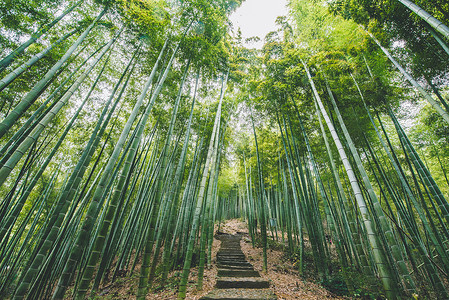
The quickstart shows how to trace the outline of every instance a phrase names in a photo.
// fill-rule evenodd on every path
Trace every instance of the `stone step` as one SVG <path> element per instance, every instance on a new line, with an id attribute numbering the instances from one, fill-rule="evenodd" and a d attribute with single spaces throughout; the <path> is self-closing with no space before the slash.
<path id="1" fill-rule="evenodd" d="M 239 254 L 234 254 L 226 253 L 228 254 L 223 254 L 215 256 L 218 258 L 225 258 L 229 257 L 231 259 L 239 259 L 246 260 L 246 257 Z"/>
<path id="2" fill-rule="evenodd" d="M 248 264 L 248 262 L 246 260 L 238 258 L 217 258 L 217 262 L 226 264 L 226 263 L 230 262 L 232 263 L 236 262 L 237 263 Z"/>
<path id="3" fill-rule="evenodd" d="M 229 268 L 221 268 L 219 269 L 218 270 L 218 274 L 216 274 L 220 277 L 260 277 L 260 275 L 258 271 L 252 270 L 233 269 Z"/>
<path id="4" fill-rule="evenodd" d="M 244 254 L 243 253 L 235 252 L 218 252 L 217 255 L 217 257 L 228 256 L 239 257 L 246 258 Z"/>
<path id="5" fill-rule="evenodd" d="M 244 253 L 240 250 L 242 249 L 221 249 L 216 253 L 219 254 L 233 254 L 244 255 Z"/>
<path id="6" fill-rule="evenodd" d="M 275 294 L 271 290 L 265 289 L 231 289 L 227 290 L 219 289 L 215 289 L 205 296 L 199 299 L 202 300 L 246 300 L 244 299 L 251 300 L 276 300 L 277 298 Z"/>
<path id="7" fill-rule="evenodd" d="M 241 251 L 221 251 L 217 253 L 217 256 L 226 255 L 230 255 L 245 256 Z"/>
<path id="8" fill-rule="evenodd" d="M 217 261 L 219 265 L 237 266 L 252 267 L 254 267 L 251 264 L 246 261 L 227 260 L 226 260 L 219 260 Z"/>
<path id="9" fill-rule="evenodd" d="M 236 266 L 225 264 L 217 263 L 218 268 L 222 269 L 226 269 L 243 270 L 254 270 L 253 266 L 252 265 L 246 266 L 248 265 L 242 266 Z"/>
<path id="10" fill-rule="evenodd" d="M 218 252 L 217 254 L 226 253 L 232 253 L 243 254 L 242 250 L 240 249 L 242 248 L 221 248 Z"/>
<path id="11" fill-rule="evenodd" d="M 216 284 L 216 288 L 221 289 L 263 289 L 269 287 L 269 281 L 259 277 L 241 277 L 243 278 L 235 277 L 218 277 Z"/>
<path id="12" fill-rule="evenodd" d="M 222 259 L 218 258 L 217 261 L 217 263 L 221 264 L 236 265 L 242 265 L 247 266 L 251 265 L 250 263 L 245 260 L 237 259 Z"/>
<path id="13" fill-rule="evenodd" d="M 217 260 L 232 260 L 243 261 L 247 261 L 245 257 L 229 255 L 225 255 L 221 256 L 217 256 Z"/>
<path id="14" fill-rule="evenodd" d="M 220 235 L 221 247 L 217 254 L 216 258 L 218 269 L 218 276 L 215 289 L 205 296 L 199 299 L 204 300 L 276 300 L 277 296 L 272 291 L 268 289 L 269 285 L 269 281 L 261 278 L 259 272 L 255 271 L 253 267 L 247 260 L 241 249 L 240 242 L 240 236 Z"/>
<path id="15" fill-rule="evenodd" d="M 238 255 L 222 255 L 218 256 L 217 254 L 217 259 L 237 260 L 246 261 L 246 257 Z"/>

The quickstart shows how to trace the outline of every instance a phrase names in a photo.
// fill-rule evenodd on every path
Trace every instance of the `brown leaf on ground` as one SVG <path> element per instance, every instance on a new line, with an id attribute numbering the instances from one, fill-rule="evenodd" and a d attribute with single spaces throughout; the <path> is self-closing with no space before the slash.
<path id="1" fill-rule="evenodd" d="M 212 265 L 210 269 L 205 268 L 204 272 L 203 281 L 203 287 L 201 291 L 197 290 L 196 285 L 197 281 L 198 267 L 192 268 L 190 273 L 188 282 L 187 287 L 186 299 L 197 300 L 208 293 L 214 288 L 216 280 L 217 274 L 217 268 L 215 264 L 216 255 L 220 247 L 221 242 L 215 238 L 212 245 Z M 163 289 L 159 291 L 147 295 L 146 299 L 150 300 L 154 300 L 177 299 L 177 288 L 171 289 Z M 169 276 L 170 278 L 181 271 L 170 272 Z"/>

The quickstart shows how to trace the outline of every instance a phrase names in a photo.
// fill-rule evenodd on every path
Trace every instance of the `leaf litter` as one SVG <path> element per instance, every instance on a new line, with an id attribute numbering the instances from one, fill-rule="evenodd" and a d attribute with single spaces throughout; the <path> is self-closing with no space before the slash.
<path id="1" fill-rule="evenodd" d="M 243 252 L 248 260 L 260 274 L 263 278 L 269 280 L 271 284 L 270 288 L 277 296 L 279 300 L 302 299 L 310 300 L 319 299 L 348 299 L 347 297 L 343 297 L 333 294 L 322 286 L 310 280 L 301 278 L 293 263 L 285 258 L 283 251 L 268 249 L 268 272 L 262 272 L 262 248 L 253 248 L 249 237 L 247 225 L 242 221 L 238 219 L 226 220 L 221 226 L 215 225 L 214 232 L 218 232 L 232 234 L 242 234 L 241 247 Z M 216 259 L 216 255 L 220 247 L 221 242 L 214 237 L 212 248 L 212 265 L 210 269 L 206 267 L 204 271 L 203 286 L 202 290 L 197 290 L 196 284 L 197 280 L 198 267 L 191 268 L 187 288 L 186 299 L 191 300 L 197 300 L 214 289 L 217 275 Z M 138 271 L 141 265 L 138 265 L 134 274 L 130 277 L 119 280 L 103 288 L 99 295 L 108 299 L 130 299 L 134 298 L 138 283 Z M 173 300 L 177 298 L 177 288 L 182 270 L 171 271 L 166 286 L 160 286 L 158 278 L 154 280 L 153 288 L 145 299 L 152 300 Z"/>

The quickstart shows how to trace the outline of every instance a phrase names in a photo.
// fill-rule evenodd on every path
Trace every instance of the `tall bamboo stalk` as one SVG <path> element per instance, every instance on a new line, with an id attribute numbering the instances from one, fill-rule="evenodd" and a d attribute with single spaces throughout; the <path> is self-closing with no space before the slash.
<path id="1" fill-rule="evenodd" d="M 323 105 L 307 66 L 303 61 L 304 67 L 316 101 L 324 118 L 335 143 L 341 159 L 345 168 L 348 177 L 359 209 L 371 248 L 374 260 L 376 264 L 385 291 L 388 298 L 395 299 L 396 295 L 394 291 L 394 280 L 388 267 L 388 262 L 383 252 L 382 246 L 379 243 L 377 234 L 371 220 L 370 213 L 351 165 L 346 155 L 345 151 L 338 135 Z"/>

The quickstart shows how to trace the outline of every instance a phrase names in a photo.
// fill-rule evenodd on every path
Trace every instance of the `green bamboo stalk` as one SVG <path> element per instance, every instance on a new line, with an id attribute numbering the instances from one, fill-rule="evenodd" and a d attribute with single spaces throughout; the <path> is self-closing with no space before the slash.
<path id="1" fill-rule="evenodd" d="M 70 252 L 70 257 L 65 264 L 64 271 L 59 280 L 58 285 L 52 297 L 54 299 L 62 299 L 66 291 L 75 268 L 81 256 L 83 248 L 85 247 L 89 239 L 91 229 L 95 222 L 99 202 L 102 198 L 104 191 L 104 189 L 110 180 L 111 173 L 118 158 L 122 150 L 132 125 L 136 119 L 150 85 L 152 82 L 157 68 L 168 41 L 168 39 L 162 48 L 162 49 L 150 75 L 124 127 L 105 168 L 97 186 L 87 212 L 80 231 L 76 239 L 75 245 Z M 145 111 L 145 115 L 149 115 L 152 106 L 150 102 Z M 139 122 L 140 127 L 143 127 L 141 122 Z"/>
<path id="2" fill-rule="evenodd" d="M 0 157 L 3 157 L 0 161 L 0 167 L 3 166 L 14 150 L 18 147 L 25 137 L 29 135 L 29 134 L 44 116 L 50 111 L 60 98 L 56 97 L 59 93 L 78 71 L 94 56 L 107 44 L 104 44 L 95 51 L 78 66 L 51 94 L 47 99 L 32 115 L 22 126 L 9 140 L 7 143 L 5 143 L 0 151 Z M 75 55 L 75 59 L 76 57 L 83 52 L 84 48 Z M 53 103 L 49 103 L 55 98 L 56 98 Z M 64 94 L 68 89 L 67 89 L 61 94 Z"/>
<path id="3" fill-rule="evenodd" d="M 24 140 L 17 149 L 5 163 L 0 170 L 0 186 L 3 185 L 11 171 L 12 171 L 23 155 L 29 148 L 38 138 L 44 130 L 53 119 L 56 115 L 68 102 L 71 97 L 80 86 L 90 73 L 97 64 L 107 52 L 116 40 L 118 35 L 108 43 L 107 47 L 103 50 L 89 67 L 76 81 L 64 95 L 55 105 L 48 113 L 39 123 L 31 133 Z"/>
<path id="4" fill-rule="evenodd" d="M 360 239 L 357 233 L 357 229 L 354 220 L 355 216 L 352 214 L 352 210 L 350 208 L 350 204 L 347 198 L 342 185 L 339 173 L 336 166 L 335 162 L 329 143 L 324 127 L 322 122 L 321 115 L 318 105 L 315 100 L 316 113 L 317 113 L 321 131 L 325 144 L 327 152 L 331 166 L 333 178 L 337 186 L 336 193 L 337 191 L 337 198 L 343 202 L 342 211 L 342 219 L 345 225 L 344 227 L 347 234 L 350 248 L 353 254 L 356 261 L 356 264 L 362 268 L 367 275 L 369 267 Z M 346 216 L 346 211 L 348 215 L 348 219 Z"/>
<path id="5" fill-rule="evenodd" d="M 431 26 L 436 30 L 442 34 L 446 39 L 449 39 L 449 27 L 448 27 L 440 21 L 431 15 L 423 9 L 411 1 L 407 0 L 397 0 L 415 13 Z"/>
<path id="6" fill-rule="evenodd" d="M 220 137 L 220 131 L 223 137 L 226 127 L 223 123 L 221 130 L 217 130 L 216 136 L 214 139 L 214 152 L 212 158 L 211 165 L 211 169 L 209 177 L 209 181 L 207 189 L 207 193 L 204 202 L 204 208 L 202 226 L 202 230 L 200 238 L 200 256 L 198 266 L 198 270 L 197 289 L 202 290 L 203 279 L 204 271 L 206 260 L 206 245 L 208 242 L 210 233 L 214 231 L 213 225 L 211 222 L 211 211 L 213 206 L 212 201 L 212 192 L 216 184 L 218 179 L 217 175 L 217 171 L 219 157 Z"/>
<path id="7" fill-rule="evenodd" d="M 2 222 L 2 226 L 0 229 L 0 236 L 6 236 L 6 233 L 17 218 L 25 202 L 33 189 L 42 175 L 48 165 L 58 150 L 68 133 L 72 128 L 74 123 L 77 119 L 82 109 L 89 99 L 91 94 L 96 86 L 108 62 L 109 58 L 108 57 L 95 81 L 91 87 L 84 100 L 70 120 L 55 146 L 45 160 L 41 165 L 38 171 L 33 178 L 26 188 L 22 193 L 21 196 L 15 206 L 14 211 L 10 214 L 6 220 L 6 222 Z"/>
<path id="8" fill-rule="evenodd" d="M 199 79 L 199 72 L 197 72 L 196 80 L 190 113 L 184 140 L 183 147 L 181 151 L 180 157 L 173 182 L 174 187 L 171 188 L 169 192 L 172 199 L 175 210 L 178 206 L 178 200 L 182 182 L 182 175 L 184 172 L 186 160 L 187 150 L 190 138 L 190 134 L 194 108 L 196 97 Z M 175 221 L 176 211 L 172 213 L 172 217 L 169 223 L 170 227 L 167 233 L 166 237 L 166 241 L 171 241 L 170 247 L 165 246 L 162 261 L 163 267 L 161 283 L 163 285 L 168 276 L 169 266 L 170 263 L 169 260 L 171 254 L 176 240 L 175 227 L 180 224 Z"/>
<path id="9" fill-rule="evenodd" d="M 335 143 L 341 159 L 345 168 L 348 177 L 360 212 L 366 232 L 368 240 L 370 244 L 374 260 L 380 274 L 380 278 L 382 282 L 385 291 L 388 298 L 395 299 L 396 297 L 394 290 L 394 282 L 392 276 L 388 267 L 388 263 L 386 259 L 381 246 L 378 241 L 377 234 L 371 221 L 370 214 L 351 165 L 349 161 L 336 131 L 322 103 L 306 64 L 302 62 L 303 64 L 316 101 L 324 118 Z"/>
<path id="10" fill-rule="evenodd" d="M 227 72 L 222 81 L 222 85 L 220 97 L 213 128 L 208 148 L 206 160 L 200 185 L 192 222 L 188 244 L 184 261 L 183 271 L 179 287 L 177 299 L 181 300 L 185 299 L 186 295 L 187 282 L 190 269 L 193 252 L 194 243 L 196 239 L 196 234 L 199 222 L 201 210 L 203 204 L 206 182 L 210 171 L 213 152 L 214 152 L 214 140 L 220 127 L 221 112 L 223 100 L 226 89 L 226 84 L 228 76 Z"/>
<path id="11" fill-rule="evenodd" d="M 265 205 L 264 201 L 265 197 L 263 179 L 263 175 L 261 167 L 261 163 L 259 153 L 257 139 L 252 112 L 251 109 L 251 115 L 252 126 L 255 143 L 256 152 L 257 160 L 257 164 L 259 184 L 260 197 L 259 204 L 260 211 L 259 220 L 261 231 L 262 242 L 263 252 L 263 264 L 262 271 L 266 273 L 268 269 L 267 254 L 267 245 L 268 247 L 267 239 L 266 218 L 265 209 Z"/>
<path id="12" fill-rule="evenodd" d="M 312 201 L 315 200 L 313 206 L 313 210 L 308 210 L 316 212 L 312 217 L 311 221 L 317 223 L 316 233 L 317 237 L 312 243 L 317 243 L 318 249 L 320 253 L 318 257 L 318 264 L 322 269 L 321 271 L 326 275 L 328 275 L 328 259 L 325 253 L 325 248 L 322 247 L 326 244 L 324 235 L 324 231 L 322 225 L 321 217 L 318 206 L 316 202 L 316 196 L 312 197 Z M 322 198 L 325 203 L 329 202 L 328 198 L 317 167 L 313 154 L 309 141 L 308 137 L 301 119 L 299 112 L 295 103 L 294 104 L 298 119 L 304 139 L 309 157 L 319 189 Z M 306 171 L 308 170 L 306 167 Z"/>
<path id="13" fill-rule="evenodd" d="M 354 155 L 355 160 L 359 166 L 359 170 L 363 177 L 365 185 L 367 188 L 374 205 L 377 214 L 380 220 L 382 229 L 385 233 L 393 258 L 397 265 L 400 276 L 403 278 L 407 285 L 407 289 L 409 290 L 411 294 L 415 293 L 416 287 L 408 271 L 399 248 L 394 237 L 392 232 L 390 226 L 389 226 L 379 202 L 378 201 L 367 175 L 361 163 L 361 159 L 358 155 Z M 344 125 L 333 97 L 330 97 L 339 118 L 340 123 L 343 129 Z M 351 76 L 356 86 L 360 96 L 365 104 L 363 95 L 357 82 L 352 73 Z M 346 129 L 344 129 L 345 136 L 348 142 L 350 141 L 349 135 Z M 356 150 L 352 143 L 352 142 L 349 142 L 353 154 Z"/>
<path id="14" fill-rule="evenodd" d="M 444 120 L 445 122 L 449 123 L 449 114 L 439 105 L 437 101 L 434 100 L 432 96 L 428 94 L 420 84 L 395 60 L 386 48 L 384 48 L 376 38 L 371 33 L 367 31 L 367 32 L 375 42 L 395 66 L 403 75 L 420 93 L 430 104 L 436 111 Z M 408 1 L 406 0 L 397 0 L 400 1 Z"/>
<path id="15" fill-rule="evenodd" d="M 163 159 L 161 167 L 161 172 L 158 177 L 156 200 L 161 199 L 158 201 L 162 202 L 164 181 L 164 177 L 162 172 L 166 171 L 168 169 L 167 162 L 166 163 L 169 148 L 173 133 L 175 123 L 177 116 L 179 105 L 188 73 L 190 65 L 190 59 L 186 65 L 185 69 L 180 85 L 177 97 L 174 104 L 170 123 L 166 138 L 165 144 L 163 150 Z M 162 233 L 157 240 L 150 271 L 149 271 L 147 284 L 149 288 L 150 287 L 154 278 L 156 270 L 157 263 L 159 256 L 162 240 Z M 169 197 L 167 197 L 166 206 L 172 208 L 174 201 Z M 166 222 L 170 220 L 166 216 L 164 221 L 158 228 L 162 229 L 167 227 Z M 167 215 L 167 211 L 164 215 Z M 154 247 L 151 245 L 151 249 Z"/>
<path id="16" fill-rule="evenodd" d="M 34 43 L 43 35 L 55 25 L 62 19 L 80 5 L 85 0 L 79 0 L 69 7 L 60 15 L 51 22 L 43 26 L 33 33 L 31 37 L 25 42 L 17 48 L 12 51 L 9 55 L 3 58 L 0 62 L 0 73 L 6 68 L 13 62 L 15 58 L 24 52 L 27 47 Z"/>
<path id="17" fill-rule="evenodd" d="M 280 130 L 284 148 L 287 165 L 289 172 L 290 181 L 293 194 L 293 202 L 295 214 L 296 228 L 298 230 L 300 237 L 300 256 L 299 269 L 299 273 L 302 274 L 303 270 L 303 257 L 304 245 L 302 232 L 303 232 L 302 225 L 303 227 L 303 221 L 301 218 L 301 208 L 299 200 L 298 193 L 296 186 L 294 172 L 294 168 L 291 163 L 289 157 L 291 157 L 291 153 L 290 148 L 287 148 L 288 141 L 286 141 L 279 118 L 277 115 L 277 119 L 278 125 Z M 284 121 L 284 129 L 285 127 L 285 119 Z"/>
<path id="18" fill-rule="evenodd" d="M 433 197 L 439 206 L 447 222 L 449 222 L 449 205 L 437 184 L 424 164 L 405 133 L 390 108 L 388 112 L 393 121 L 399 137 L 408 152 L 415 167 L 429 189 Z"/>
<path id="19" fill-rule="evenodd" d="M 13 81 L 25 71 L 37 62 L 47 54 L 55 47 L 64 41 L 71 36 L 76 32 L 81 29 L 78 27 L 66 34 L 55 42 L 43 50 L 39 53 L 30 58 L 27 62 L 25 62 L 20 66 L 13 70 L 0 80 L 0 92 L 5 88 Z"/>
<path id="20" fill-rule="evenodd" d="M 149 285 L 150 261 L 153 248 L 156 229 L 156 224 L 158 216 L 157 213 L 159 209 L 163 194 L 163 183 L 165 170 L 167 162 L 168 144 L 168 139 L 166 141 L 162 151 L 161 166 L 160 171 L 155 188 L 155 201 L 152 206 L 149 222 L 148 232 L 146 238 L 139 280 L 139 285 L 137 295 L 137 299 L 144 299 L 148 291 Z M 145 113 L 146 119 L 155 101 L 159 94 L 166 79 L 181 43 L 180 41 L 175 48 L 160 80 L 155 90 Z M 173 130 L 172 124 L 170 124 L 171 130 Z M 141 128 L 143 134 L 143 125 Z"/>
<path id="21" fill-rule="evenodd" d="M 99 228 L 99 233 L 94 242 L 94 244 L 89 256 L 87 265 L 80 276 L 81 280 L 76 291 L 74 299 L 83 299 L 87 291 L 97 262 L 98 262 L 102 247 L 106 238 L 107 233 L 118 205 L 118 201 L 131 167 L 131 164 L 135 157 L 139 140 L 135 139 L 130 143 L 130 149 L 118 182 L 111 196 L 111 199 L 109 203 L 105 217 Z M 139 56 L 141 44 L 137 49 L 127 65 L 123 73 L 125 74 L 132 65 L 134 60 Z"/>
<path id="22" fill-rule="evenodd" d="M 103 16 L 107 12 L 107 8 L 105 8 L 79 37 L 75 42 L 59 60 L 44 76 L 27 94 L 16 106 L 0 124 L 0 138 L 4 136 L 7 132 L 14 124 L 18 119 L 38 97 L 47 84 L 54 76 L 64 63 L 66 62 L 76 49 L 84 40 L 96 24 Z"/>

